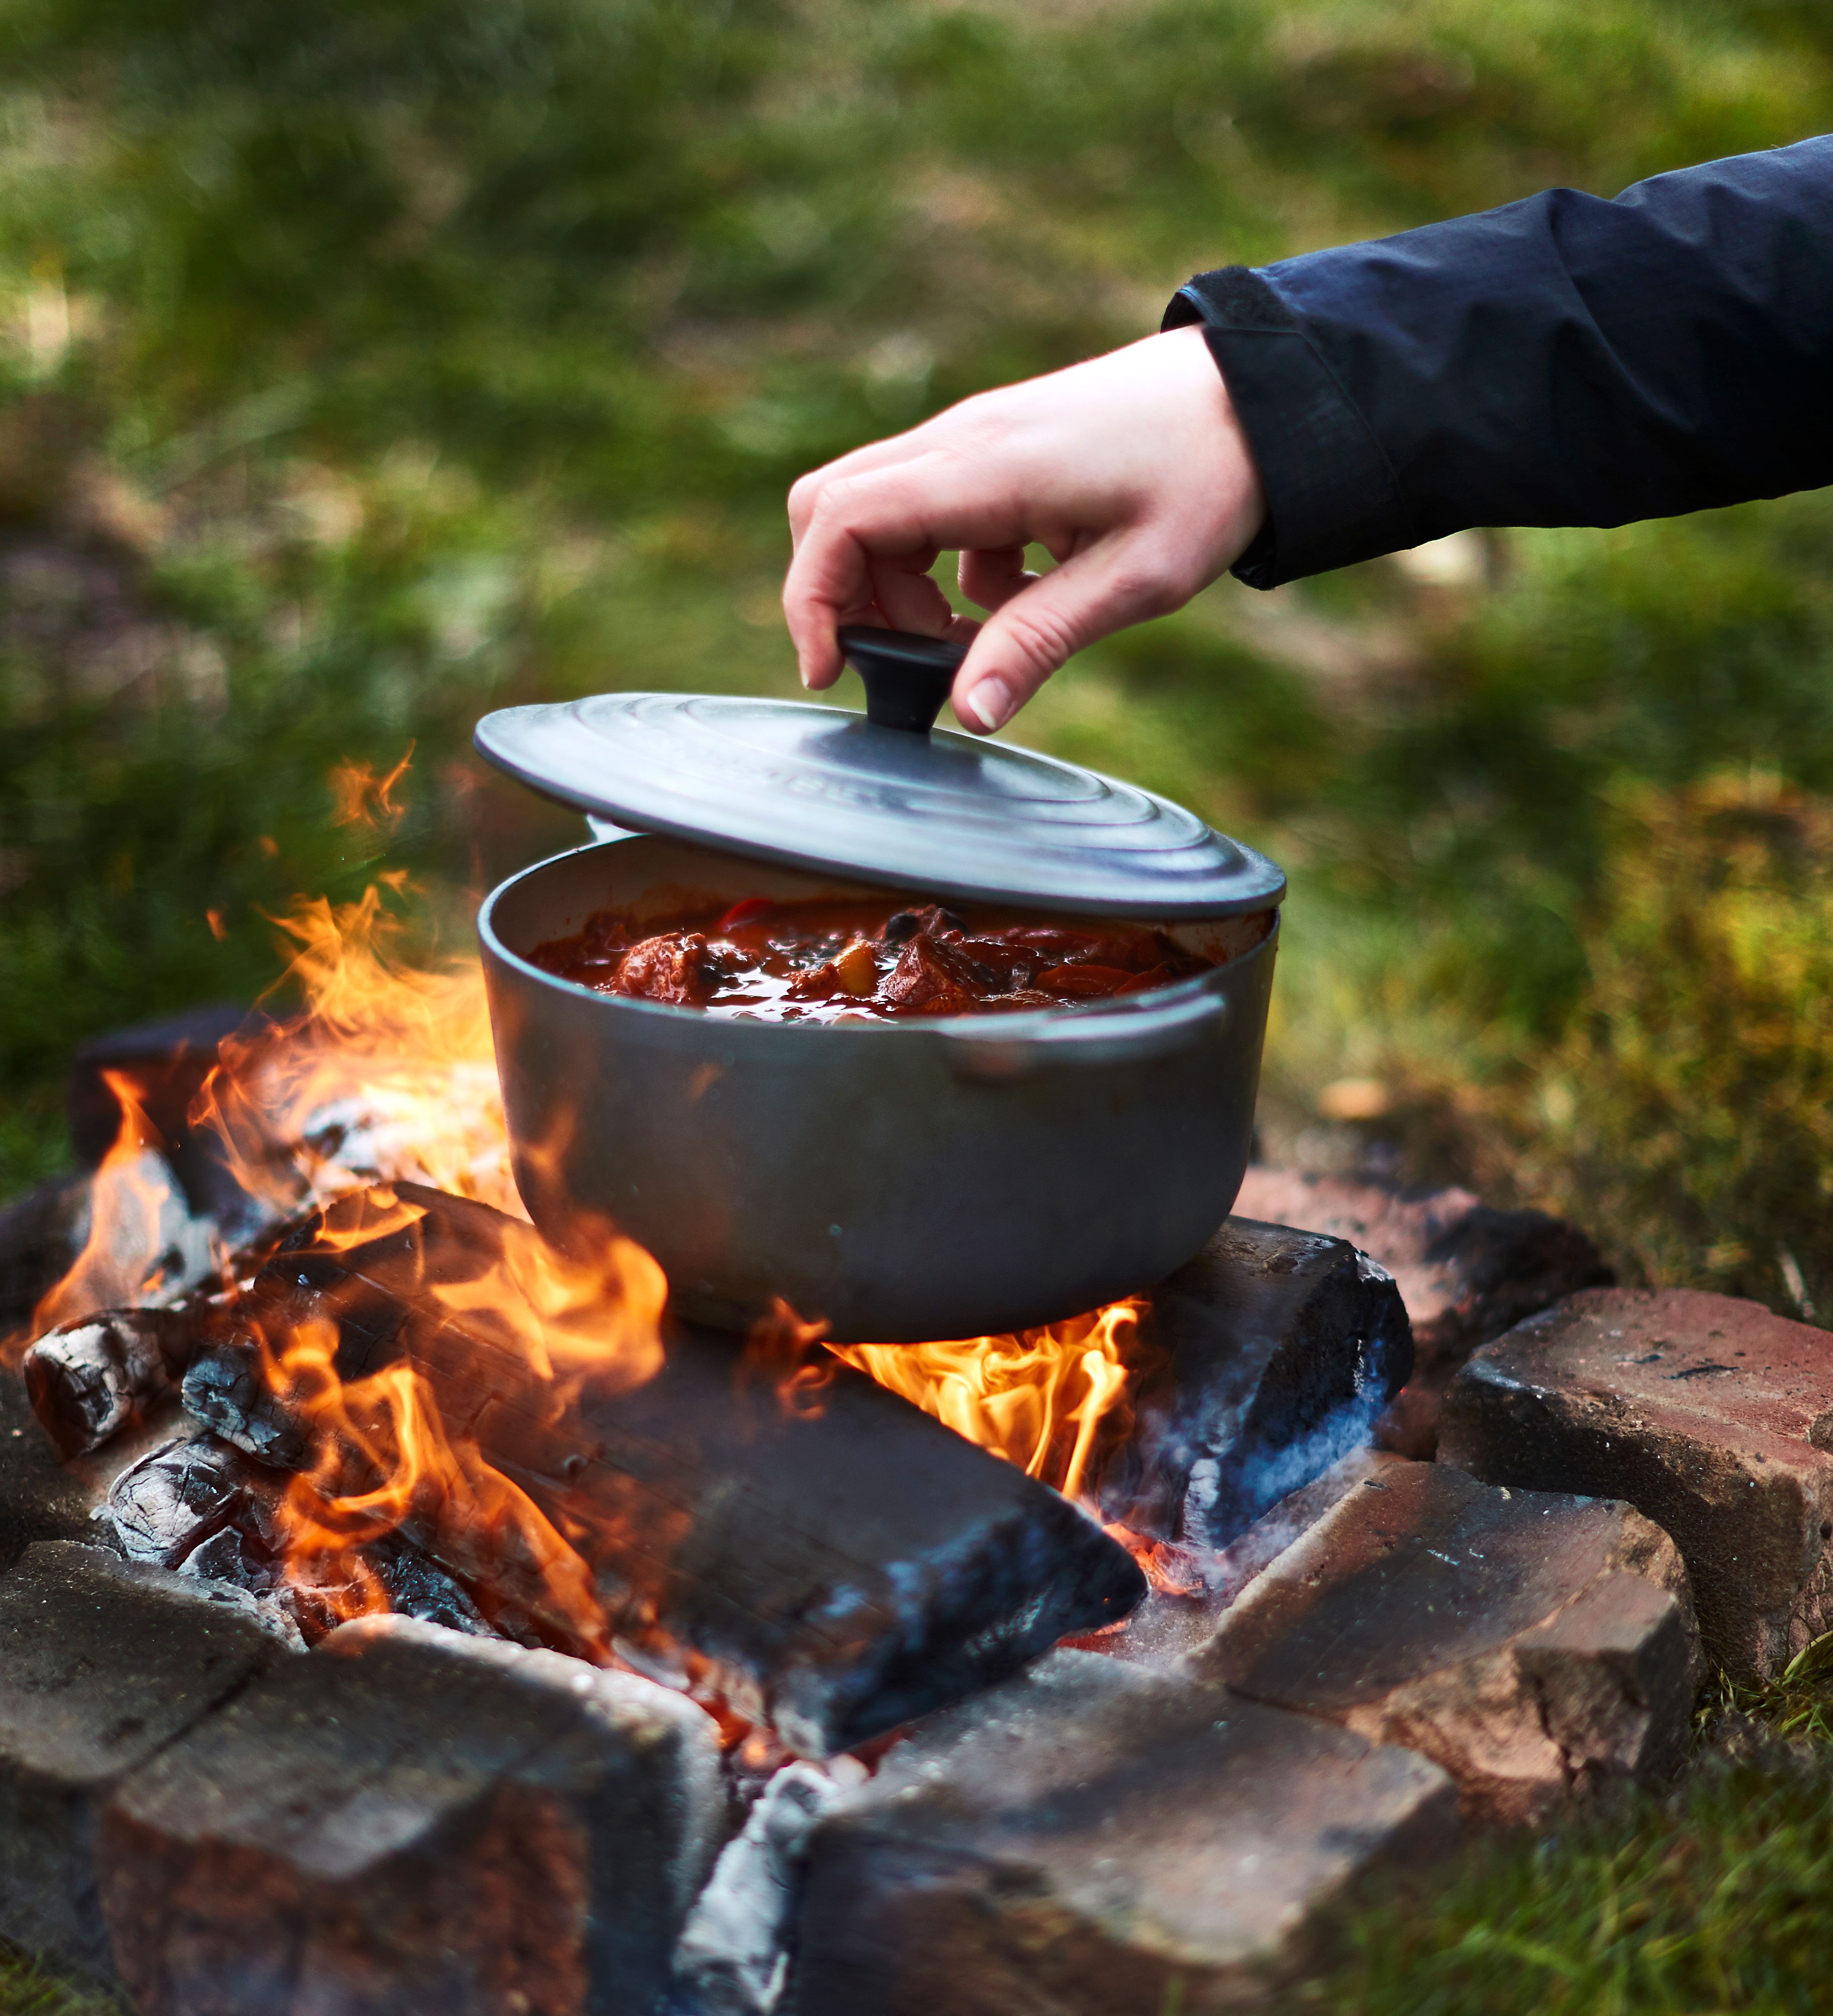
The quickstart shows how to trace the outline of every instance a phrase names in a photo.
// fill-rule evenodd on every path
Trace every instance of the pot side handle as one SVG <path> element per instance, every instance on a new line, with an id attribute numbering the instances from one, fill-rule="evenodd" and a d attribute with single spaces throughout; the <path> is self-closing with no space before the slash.
<path id="1" fill-rule="evenodd" d="M 1207 990 L 1169 1002 L 1123 1001 L 1106 1009 L 1065 1018 L 1017 1038 L 1001 1031 L 996 1017 L 963 1018 L 939 1030 L 949 1046 L 949 1063 L 961 1075 L 983 1078 L 1008 1078 L 1037 1068 L 1147 1060 L 1182 1053 L 1212 1034 L 1230 1014 L 1227 996 Z"/>

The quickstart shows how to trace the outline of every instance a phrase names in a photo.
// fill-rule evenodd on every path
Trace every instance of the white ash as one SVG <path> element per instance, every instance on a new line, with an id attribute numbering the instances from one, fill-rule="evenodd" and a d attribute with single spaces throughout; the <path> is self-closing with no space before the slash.
<path id="1" fill-rule="evenodd" d="M 816 1823 L 846 1796 L 834 1777 L 815 1765 L 798 1762 L 779 1770 L 759 1797 L 742 1831 L 725 1848 L 677 1942 L 668 2009 L 672 2016 L 772 2016 L 782 1999 L 791 1961 L 787 1937 L 794 1919 L 811 1834 Z"/>

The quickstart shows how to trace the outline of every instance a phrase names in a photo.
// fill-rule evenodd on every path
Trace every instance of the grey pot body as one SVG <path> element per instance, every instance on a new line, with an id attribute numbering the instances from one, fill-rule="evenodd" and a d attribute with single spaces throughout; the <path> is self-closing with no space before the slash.
<path id="1" fill-rule="evenodd" d="M 607 901 L 658 916 L 696 898 L 856 896 L 869 891 L 652 837 L 631 837 L 587 848 L 525 869 L 492 894 L 478 920 L 495 1045 L 519 1190 L 537 1226 L 562 1246 L 600 1237 L 607 1219 L 650 1250 L 668 1276 L 674 1307 L 699 1320 L 741 1328 L 780 1298 L 843 1340 L 902 1341 L 995 1334 L 1059 1319 L 1156 1283 L 1191 1257 L 1230 1210 L 1247 1163 L 1278 928 L 1276 914 L 1169 927 L 1199 950 L 1235 955 L 1197 979 L 1114 1003 L 1032 1013 L 835 1026 L 716 1019 L 692 1010 L 598 994 L 545 973 L 523 956 L 543 941 L 571 933 Z"/>

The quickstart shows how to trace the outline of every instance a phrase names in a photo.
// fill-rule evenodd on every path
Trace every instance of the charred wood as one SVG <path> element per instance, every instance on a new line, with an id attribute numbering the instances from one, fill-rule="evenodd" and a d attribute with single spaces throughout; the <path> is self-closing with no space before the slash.
<path id="1" fill-rule="evenodd" d="M 808 1755 L 844 1749 L 1015 1672 L 1064 1636 L 1100 1627 L 1126 1614 L 1143 1592 L 1143 1579 L 1127 1553 L 1054 1492 L 967 1442 L 870 1380 L 840 1365 L 811 1402 L 789 1399 L 727 1334 L 672 1325 L 661 1370 L 632 1389 L 613 1366 L 565 1394 L 486 1319 L 456 1315 L 438 1292 L 477 1279 L 528 1229 L 480 1205 L 404 1184 L 393 1193 L 421 1215 L 405 1227 L 351 1243 L 367 1205 L 359 1198 L 331 1208 L 324 1238 L 276 1253 L 239 1309 L 250 1344 L 327 1319 L 338 1326 L 337 1371 L 348 1382 L 404 1359 L 425 1377 L 450 1436 L 474 1444 L 496 1471 L 525 1492 L 589 1568 L 612 1633 L 637 1649 L 671 1643 L 715 1663 L 732 1704 Z M 452 1561 L 444 1535 L 431 1550 L 481 1595 L 490 1575 Z"/>
<path id="2" fill-rule="evenodd" d="M 238 1253 L 191 1292 L 171 1301 L 99 1311 L 59 1325 L 31 1344 L 20 1363 L 34 1411 L 66 1460 L 90 1453 L 175 1395 L 194 1357 L 225 1321 L 241 1282 L 253 1277 L 280 1239 L 297 1229 L 297 1221 L 270 1226 L 261 1242 Z M 192 1408 L 199 1417 L 213 1426 L 207 1409 Z"/>
<path id="3" fill-rule="evenodd" d="M 188 1301 L 171 1307 L 105 1311 L 59 1327 L 34 1343 L 23 1360 L 23 1371 L 35 1413 L 63 1456 L 69 1458 L 88 1453 L 146 1415 L 156 1403 L 170 1397 L 209 1313 L 202 1301 Z"/>
<path id="4" fill-rule="evenodd" d="M 1273 1506 L 1369 1440 L 1377 1419 L 1408 1378 L 1413 1358 L 1407 1313 L 1392 1277 L 1345 1240 L 1231 1219 L 1196 1258 L 1154 1291 L 1143 1336 L 1157 1370 L 1140 1399 L 1135 1434 L 1110 1460 L 1098 1489 L 1104 1514 L 1137 1533 L 1202 1548 L 1225 1548 Z"/>
<path id="5" fill-rule="evenodd" d="M 281 1505 L 287 1483 L 236 1451 L 208 1438 L 173 1442 L 153 1452 L 119 1478 L 106 1507 L 119 1545 L 129 1560 L 239 1589 L 254 1599 L 263 1620 L 290 1641 L 312 1644 L 355 1614 L 382 1607 L 474 1635 L 494 1635 L 463 1589 L 398 1532 L 354 1546 L 334 1578 L 289 1574 Z"/>

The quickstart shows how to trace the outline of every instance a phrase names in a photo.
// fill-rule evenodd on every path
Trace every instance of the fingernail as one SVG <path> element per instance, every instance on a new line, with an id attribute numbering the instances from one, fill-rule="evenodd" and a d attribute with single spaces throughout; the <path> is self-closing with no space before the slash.
<path id="1" fill-rule="evenodd" d="M 967 697 L 967 704 L 987 733 L 996 730 L 1009 719 L 1014 710 L 1014 700 L 1007 682 L 995 675 L 979 681 Z"/>

